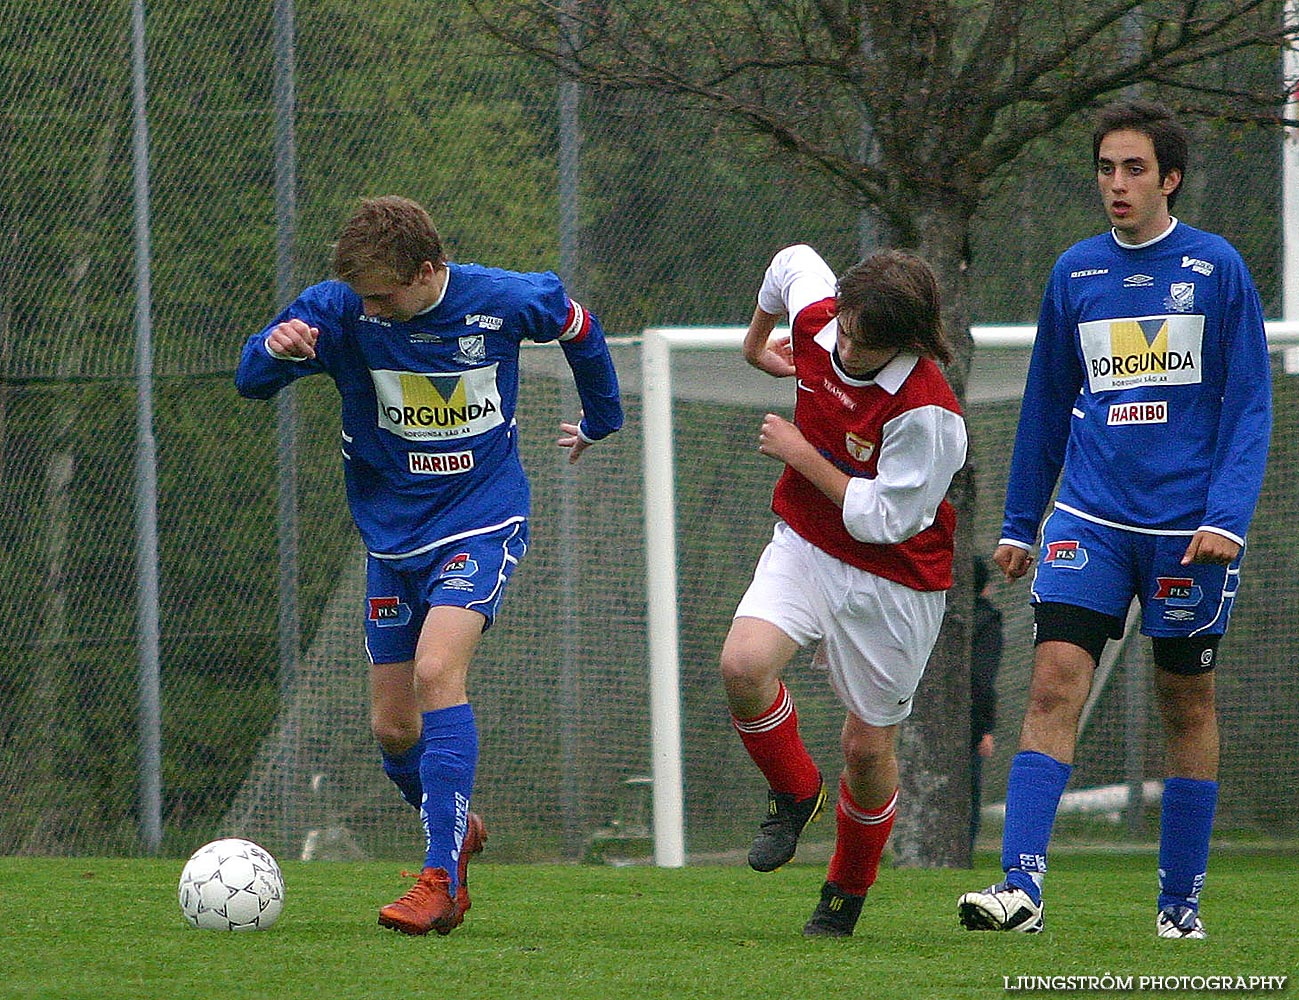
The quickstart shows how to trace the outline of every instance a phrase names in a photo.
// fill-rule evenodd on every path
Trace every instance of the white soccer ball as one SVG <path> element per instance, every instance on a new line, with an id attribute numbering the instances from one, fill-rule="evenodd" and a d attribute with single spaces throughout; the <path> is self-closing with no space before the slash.
<path id="1" fill-rule="evenodd" d="M 253 930 L 266 929 L 273 925 L 281 913 L 285 894 L 284 881 L 277 862 L 271 854 L 253 842 L 236 837 L 211 842 L 198 849 L 190 858 L 182 871 L 178 888 L 179 906 L 190 926 L 212 930 Z"/>

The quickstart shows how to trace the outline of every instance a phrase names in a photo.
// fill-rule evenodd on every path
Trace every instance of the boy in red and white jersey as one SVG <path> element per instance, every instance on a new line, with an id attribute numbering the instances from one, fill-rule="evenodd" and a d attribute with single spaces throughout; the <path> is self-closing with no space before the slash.
<path id="1" fill-rule="evenodd" d="M 966 457 L 967 437 L 960 407 L 937 362 L 950 363 L 934 273 L 921 259 L 900 251 L 881 251 L 853 266 L 838 281 L 817 252 L 802 244 L 779 251 L 766 270 L 744 345 L 746 361 L 776 377 L 796 377 L 794 422 L 767 413 L 759 435 L 759 451 L 786 464 L 772 497 L 778 523 L 737 611 L 722 652 L 721 669 L 735 729 L 769 783 L 768 813 L 748 855 L 751 868 L 770 872 L 792 859 L 801 830 L 820 813 L 826 796 L 822 775 L 798 734 L 797 714 L 780 676 L 800 647 L 819 642 L 815 658 L 848 711 L 842 737 L 845 764 L 838 787 L 836 845 L 819 903 L 803 932 L 814 937 L 851 935 L 892 827 L 897 801 L 896 726 L 905 719 L 942 622 L 952 572 L 955 513 L 944 495 Z M 792 317 L 789 339 L 771 336 L 781 315 Z"/>

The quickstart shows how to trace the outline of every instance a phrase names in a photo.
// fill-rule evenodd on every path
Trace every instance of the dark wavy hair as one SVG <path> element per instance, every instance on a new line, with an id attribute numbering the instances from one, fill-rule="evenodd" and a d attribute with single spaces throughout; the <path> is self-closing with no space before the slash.
<path id="1" fill-rule="evenodd" d="M 843 326 L 844 334 L 856 343 L 872 348 L 909 350 L 949 365 L 953 359 L 941 315 L 941 304 L 937 280 L 930 266 L 919 257 L 905 251 L 889 249 L 875 252 L 850 268 L 839 278 L 836 297 L 837 313 L 847 321 Z"/>

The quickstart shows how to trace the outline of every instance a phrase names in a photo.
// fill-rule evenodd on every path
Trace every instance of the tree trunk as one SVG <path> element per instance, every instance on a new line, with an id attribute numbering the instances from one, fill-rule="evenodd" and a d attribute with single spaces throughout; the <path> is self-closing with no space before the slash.
<path id="1" fill-rule="evenodd" d="M 900 790 L 898 814 L 892 840 L 896 864 L 909 867 L 970 867 L 968 835 L 970 804 L 970 649 L 973 610 L 971 529 L 977 504 L 972 455 L 954 479 L 948 495 L 957 512 L 955 584 L 948 593 L 945 621 L 918 693 L 911 717 L 899 728 Z M 963 405 L 972 352 L 966 296 L 966 249 L 970 212 L 946 203 L 918 213 L 920 244 L 916 251 L 934 268 L 943 298 L 944 321 L 957 358 L 945 374 Z"/>

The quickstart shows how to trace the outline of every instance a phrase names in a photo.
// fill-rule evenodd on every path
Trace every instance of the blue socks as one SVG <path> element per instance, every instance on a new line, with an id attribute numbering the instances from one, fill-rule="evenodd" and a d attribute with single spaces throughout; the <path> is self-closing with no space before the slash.
<path id="1" fill-rule="evenodd" d="M 401 755 L 393 755 L 381 749 L 383 770 L 398 788 L 404 800 L 414 808 L 420 810 L 422 799 L 422 785 L 420 779 L 419 769 L 423 748 L 421 743 L 417 743 Z"/>
<path id="2" fill-rule="evenodd" d="M 1046 855 L 1057 808 L 1073 768 L 1037 751 L 1020 751 L 1012 760 L 1007 789 L 1007 802 L 1001 865 L 1007 874 L 1006 882 L 1025 891 L 1040 904 L 1042 879 L 1046 871 Z M 1159 859 L 1160 909 L 1170 905 L 1197 906 L 1205 878 L 1218 791 L 1218 782 L 1175 777 L 1165 780 L 1162 804 Z"/>
<path id="3" fill-rule="evenodd" d="M 1162 800 L 1159 864 L 1160 893 L 1158 903 L 1160 909 L 1170 905 L 1186 905 L 1196 908 L 1207 870 L 1209 848 L 1219 785 L 1214 781 L 1172 777 L 1165 781 Z"/>
<path id="4" fill-rule="evenodd" d="M 458 885 L 457 861 L 466 831 L 478 755 L 478 736 L 472 707 L 467 703 L 424 713 L 422 745 L 419 772 L 423 793 L 421 816 L 427 836 L 427 851 L 424 867 L 445 868 L 451 879 L 450 893 L 454 895 Z"/>
<path id="5" fill-rule="evenodd" d="M 423 731 L 421 741 L 400 756 L 382 752 L 382 769 L 397 786 L 404 800 L 419 811 L 426 833 L 427 846 L 425 867 L 445 868 L 452 880 L 451 893 L 456 891 L 458 855 L 466 830 L 478 754 L 477 730 L 472 708 L 468 703 L 423 714 Z"/>
<path id="6" fill-rule="evenodd" d="M 1041 883 L 1047 867 L 1047 850 L 1059 802 L 1072 771 L 1072 766 L 1036 751 L 1019 751 L 1012 760 L 1008 779 L 1005 824 L 1003 833 L 1002 866 L 1007 875 L 1006 882 L 1025 891 L 1038 904 L 1041 900 Z"/>

